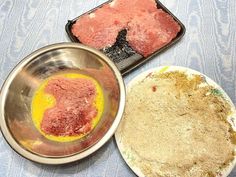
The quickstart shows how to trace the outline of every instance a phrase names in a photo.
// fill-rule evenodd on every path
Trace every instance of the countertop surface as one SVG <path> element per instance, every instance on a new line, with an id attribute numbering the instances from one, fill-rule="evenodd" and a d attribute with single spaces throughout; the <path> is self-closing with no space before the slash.
<path id="1" fill-rule="evenodd" d="M 236 0 L 186 0 L 182 1 L 178 0 L 162 0 L 161 2 L 174 14 L 183 22 L 187 30 L 183 39 L 174 46 L 157 56 L 134 71 L 130 73 L 124 78 L 126 84 L 134 77 L 147 69 L 164 65 L 176 65 L 189 67 L 205 74 L 217 82 L 228 94 L 236 105 Z M 9 73 L 20 60 L 33 51 L 46 45 L 61 42 L 70 41 L 64 29 L 67 20 L 70 20 L 79 15 L 104 2 L 104 0 L 5 0 L 0 0 L 0 86 Z M 113 138 L 99 150 L 87 158 L 71 164 L 59 166 L 50 166 L 38 164 L 27 160 L 20 156 L 11 149 L 0 133 L 0 177 L 22 177 L 33 176 L 42 177 L 54 176 L 100 177 L 130 177 L 135 176 L 131 170 L 126 165 L 119 153 L 114 138 Z M 230 176 L 232 177 L 236 176 L 236 167 Z"/>

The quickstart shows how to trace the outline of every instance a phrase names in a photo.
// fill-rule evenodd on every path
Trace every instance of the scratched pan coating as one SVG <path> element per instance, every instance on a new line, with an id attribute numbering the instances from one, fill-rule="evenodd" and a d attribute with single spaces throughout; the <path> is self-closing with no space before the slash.
<path id="1" fill-rule="evenodd" d="M 131 48 L 126 40 L 126 35 L 127 31 L 125 30 L 120 31 L 117 38 L 116 42 L 111 47 L 101 50 L 113 61 L 120 71 L 122 75 L 124 75 L 141 65 L 155 56 L 160 53 L 169 48 L 173 45 L 177 43 L 184 35 L 186 30 L 185 27 L 180 20 L 169 11 L 160 1 L 156 0 L 156 4 L 158 9 L 161 9 L 167 13 L 179 24 L 180 28 L 180 30 L 176 37 L 173 40 L 163 47 L 157 50 L 152 54 L 147 57 L 144 57 Z M 92 13 L 93 12 L 100 8 L 104 5 L 111 2 L 113 0 L 110 0 L 106 2 L 83 14 L 77 17 L 72 20 L 69 20 L 65 27 L 65 29 L 71 41 L 81 43 L 78 39 L 78 38 L 73 35 L 71 30 L 73 25 L 81 16 Z"/>

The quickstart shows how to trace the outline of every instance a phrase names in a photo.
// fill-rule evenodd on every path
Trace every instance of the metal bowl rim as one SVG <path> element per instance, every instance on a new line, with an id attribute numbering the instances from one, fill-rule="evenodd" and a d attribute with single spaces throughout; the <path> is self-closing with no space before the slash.
<path id="1" fill-rule="evenodd" d="M 0 125 L 3 136 L 12 149 L 25 158 L 35 162 L 51 165 L 64 164 L 72 162 L 79 160 L 88 156 L 97 150 L 102 146 L 112 137 L 116 130 L 119 124 L 123 114 L 125 106 L 125 97 L 126 97 L 124 81 L 119 71 L 113 62 L 109 58 L 99 51 L 90 47 L 80 44 L 68 42 L 62 42 L 64 43 L 59 43 L 46 46 L 35 51 L 20 61 L 11 71 L 4 82 L 1 89 L 0 98 Z M 72 48 L 85 50 L 92 53 L 96 55 L 109 65 L 108 66 L 113 70 L 116 77 L 119 87 L 120 93 L 119 108 L 114 121 L 109 129 L 103 137 L 96 143 L 92 146 L 85 150 L 79 153 L 70 156 L 60 157 L 46 157 L 35 154 L 27 150 L 20 146 L 17 142 L 11 135 L 11 133 L 8 128 L 4 114 L 4 107 L 8 89 L 12 81 L 22 68 L 28 63 L 34 59 L 38 56 L 49 51 L 63 48 Z"/>

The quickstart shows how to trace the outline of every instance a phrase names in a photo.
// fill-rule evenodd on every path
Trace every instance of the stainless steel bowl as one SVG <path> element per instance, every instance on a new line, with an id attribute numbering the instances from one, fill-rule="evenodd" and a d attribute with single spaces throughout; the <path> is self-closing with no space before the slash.
<path id="1" fill-rule="evenodd" d="M 62 164 L 72 162 L 83 158 L 89 155 L 101 147 L 114 133 L 121 119 L 125 104 L 125 89 L 122 77 L 115 65 L 103 54 L 96 50 L 79 44 L 71 43 L 60 43 L 42 48 L 34 52 L 22 60 L 13 70 L 9 75 L 2 87 L 0 95 L 0 120 L 1 130 L 6 140 L 15 151 L 26 158 L 36 162 L 47 164 Z M 105 106 L 103 114 L 97 126 L 88 135 L 81 139 L 70 142 L 58 142 L 49 140 L 42 135 L 34 126 L 31 115 L 31 103 L 33 94 L 43 80 L 54 74 L 61 72 L 83 72 L 93 77 L 101 84 L 105 97 Z"/>

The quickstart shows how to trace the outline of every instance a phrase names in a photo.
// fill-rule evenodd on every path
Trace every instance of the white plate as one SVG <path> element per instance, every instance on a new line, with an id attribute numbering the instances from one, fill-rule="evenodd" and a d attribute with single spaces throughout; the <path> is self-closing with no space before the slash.
<path id="1" fill-rule="evenodd" d="M 173 71 L 181 71 L 189 75 L 195 74 L 196 75 L 200 75 L 205 78 L 206 84 L 213 86 L 219 94 L 231 105 L 231 110 L 233 114 L 230 115 L 227 119 L 228 121 L 231 125 L 234 131 L 236 131 L 236 112 L 235 107 L 233 103 L 229 97 L 221 87 L 211 79 L 205 75 L 197 71 L 188 68 L 177 66 L 161 66 L 163 67 L 154 68 L 142 73 L 137 76 L 128 84 L 127 89 L 127 94 L 128 94 L 131 88 L 139 82 L 141 81 L 153 73 L 157 73 Z M 126 147 L 124 145 L 122 142 L 122 137 L 118 130 L 115 134 L 115 138 L 117 143 L 118 148 L 123 158 L 127 164 L 133 171 L 137 176 L 143 177 L 145 176 L 142 172 L 140 168 L 136 166 L 133 160 L 132 150 L 130 150 Z M 234 159 L 227 167 L 222 170 L 218 176 L 220 177 L 224 177 L 228 176 L 233 169 L 236 163 L 236 158 L 234 158 Z M 119 124 L 122 124 L 122 120 L 121 123 Z"/>

